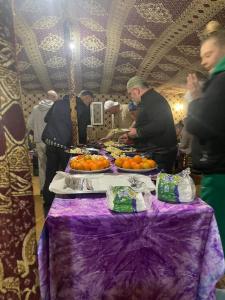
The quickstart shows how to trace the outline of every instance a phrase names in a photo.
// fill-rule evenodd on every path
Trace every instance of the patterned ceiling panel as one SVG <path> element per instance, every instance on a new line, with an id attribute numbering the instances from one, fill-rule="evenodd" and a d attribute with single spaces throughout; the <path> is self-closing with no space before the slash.
<path id="1" fill-rule="evenodd" d="M 67 92 L 69 84 L 69 65 L 73 67 L 77 93 L 82 89 L 90 89 L 97 93 L 118 93 L 122 94 L 126 93 L 126 83 L 129 78 L 137 74 L 142 76 L 153 85 L 165 87 L 169 85 L 179 86 L 184 83 L 186 75 L 191 71 L 199 72 L 205 75 L 205 71 L 201 67 L 199 57 L 199 33 L 207 22 L 213 19 L 217 20 L 225 26 L 225 0 L 94 0 L 17 0 L 15 10 L 16 45 L 17 51 L 18 70 L 20 75 L 23 88 L 30 90 L 40 90 L 44 91 L 51 89 Z"/>

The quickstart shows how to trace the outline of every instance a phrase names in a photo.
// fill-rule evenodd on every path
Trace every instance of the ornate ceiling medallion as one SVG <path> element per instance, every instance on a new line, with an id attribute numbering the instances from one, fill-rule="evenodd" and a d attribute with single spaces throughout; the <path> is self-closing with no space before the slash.
<path id="1" fill-rule="evenodd" d="M 127 64 L 123 64 L 116 67 L 116 70 L 120 72 L 121 73 L 128 74 L 136 72 L 136 68 L 132 65 L 129 63 L 125 63 Z"/>
<path id="2" fill-rule="evenodd" d="M 159 64 L 158 66 L 161 70 L 171 72 L 178 71 L 179 69 L 176 65 L 170 64 Z"/>
<path id="3" fill-rule="evenodd" d="M 143 44 L 136 40 L 128 39 L 121 39 L 122 42 L 128 46 L 133 48 L 137 50 L 146 50 L 146 48 Z"/>
<path id="4" fill-rule="evenodd" d="M 105 30 L 99 23 L 92 19 L 88 18 L 81 18 L 80 21 L 80 23 L 88 29 L 89 29 L 93 31 L 100 32 L 105 31 Z"/>
<path id="5" fill-rule="evenodd" d="M 118 54 L 120 55 L 120 56 L 124 58 L 128 58 L 136 60 L 137 59 L 143 59 L 143 57 L 139 54 L 133 51 L 125 51 Z"/>
<path id="6" fill-rule="evenodd" d="M 199 47 L 188 45 L 180 45 L 182 46 L 177 46 L 177 48 L 179 51 L 185 55 L 190 56 L 199 56 L 199 51 L 200 53 Z"/>
<path id="7" fill-rule="evenodd" d="M 82 64 L 83 64 L 88 67 L 93 68 L 97 68 L 103 65 L 102 61 L 97 58 L 93 56 L 89 56 L 91 57 L 87 57 L 82 60 Z"/>
<path id="8" fill-rule="evenodd" d="M 68 75 L 66 72 L 56 72 L 52 74 L 50 74 L 51 79 L 58 80 L 67 79 Z"/>
<path id="9" fill-rule="evenodd" d="M 113 85 L 111 89 L 115 91 L 119 91 L 117 92 L 122 91 L 126 90 L 126 85 L 122 84 L 115 84 L 117 85 Z"/>
<path id="10" fill-rule="evenodd" d="M 179 65 L 184 66 L 190 65 L 190 62 L 189 64 L 188 60 L 183 57 L 181 57 L 173 55 L 167 55 L 165 58 L 169 61 Z"/>
<path id="11" fill-rule="evenodd" d="M 61 68 L 65 66 L 66 64 L 66 59 L 62 57 L 60 57 L 54 56 L 50 58 L 46 63 L 47 66 L 51 68 Z"/>
<path id="12" fill-rule="evenodd" d="M 105 46 L 97 37 L 93 35 L 94 36 L 88 36 L 85 38 L 84 38 L 82 42 L 81 42 L 85 48 L 91 51 L 96 52 L 103 50 L 105 47 Z"/>
<path id="13" fill-rule="evenodd" d="M 162 3 L 156 3 L 158 4 L 150 3 L 141 3 L 143 4 L 135 5 L 135 9 L 136 8 L 138 14 L 142 16 L 147 22 L 161 23 L 165 23 L 172 22 L 172 17 L 169 11 L 164 7 Z"/>
<path id="14" fill-rule="evenodd" d="M 90 72 L 85 72 L 83 75 L 83 77 L 87 79 L 91 79 L 92 80 L 101 78 L 101 76 L 98 72 L 92 71 L 88 71 Z"/>
<path id="15" fill-rule="evenodd" d="M 23 87 L 23 88 L 28 89 L 37 89 L 41 88 L 41 85 L 38 83 L 26 83 L 28 84 L 24 84 Z"/>
<path id="16" fill-rule="evenodd" d="M 135 25 L 127 25 L 125 26 L 129 32 L 137 38 L 148 39 L 155 39 L 155 35 L 145 26 Z"/>
<path id="17" fill-rule="evenodd" d="M 94 0 L 82 0 L 78 2 L 78 3 L 82 9 L 92 15 L 103 16 L 107 15 L 106 11 L 102 5 L 98 1 Z"/>
<path id="18" fill-rule="evenodd" d="M 31 73 L 31 74 L 26 73 L 21 75 L 21 80 L 24 82 L 29 82 L 34 80 L 37 79 L 35 75 Z"/>
<path id="19" fill-rule="evenodd" d="M 30 67 L 30 64 L 26 61 L 19 61 L 18 64 L 18 70 L 19 72 L 23 72 L 24 71 Z"/>
<path id="20" fill-rule="evenodd" d="M 49 34 L 48 36 L 43 39 L 39 47 L 46 51 L 50 51 L 54 52 L 58 50 L 63 46 L 64 42 L 64 41 L 60 36 L 52 34 Z"/>
<path id="21" fill-rule="evenodd" d="M 169 80 L 170 77 L 166 74 L 161 72 L 152 72 L 150 73 L 151 77 L 152 77 L 158 80 L 164 80 L 162 81 Z"/>
<path id="22" fill-rule="evenodd" d="M 32 26 L 33 29 L 41 30 L 42 29 L 49 29 L 53 27 L 58 23 L 59 19 L 57 16 L 48 16 L 43 17 L 36 21 Z"/>
<path id="23" fill-rule="evenodd" d="M 101 85 L 97 82 L 86 82 L 85 81 L 84 86 L 89 89 L 94 89 L 99 87 Z"/>

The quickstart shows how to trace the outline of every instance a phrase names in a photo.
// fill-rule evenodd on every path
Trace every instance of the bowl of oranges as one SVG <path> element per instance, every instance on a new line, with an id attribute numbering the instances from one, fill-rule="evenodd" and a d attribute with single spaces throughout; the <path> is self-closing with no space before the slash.
<path id="1" fill-rule="evenodd" d="M 105 156 L 101 155 L 78 155 L 78 156 L 71 158 L 69 163 L 71 171 L 75 171 L 79 173 L 94 173 L 103 172 L 109 170 L 110 166 L 110 161 Z"/>
<path id="2" fill-rule="evenodd" d="M 155 161 L 151 159 L 146 158 L 138 155 L 136 155 L 133 157 L 122 156 L 116 159 L 115 162 L 116 167 L 120 170 L 128 172 L 147 172 L 153 170 L 157 168 L 157 165 Z"/>

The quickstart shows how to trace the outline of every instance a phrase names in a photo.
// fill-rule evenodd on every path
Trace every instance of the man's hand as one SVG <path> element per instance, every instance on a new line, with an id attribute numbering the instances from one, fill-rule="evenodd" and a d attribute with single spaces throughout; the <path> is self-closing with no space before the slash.
<path id="1" fill-rule="evenodd" d="M 130 128 L 130 131 L 128 133 L 128 137 L 133 138 L 137 137 L 137 132 L 136 128 Z"/>
<path id="2" fill-rule="evenodd" d="M 118 140 L 119 144 L 120 143 L 126 144 L 127 143 L 129 138 L 127 134 L 124 134 L 120 136 Z"/>
<path id="3" fill-rule="evenodd" d="M 104 137 L 100 139 L 100 142 L 105 142 L 111 140 L 109 138 L 105 137 Z"/>
<path id="4" fill-rule="evenodd" d="M 201 86 L 199 81 L 196 75 L 192 73 L 187 76 L 187 89 L 189 90 L 191 95 L 193 99 L 191 100 L 193 100 L 197 99 L 201 97 Z"/>

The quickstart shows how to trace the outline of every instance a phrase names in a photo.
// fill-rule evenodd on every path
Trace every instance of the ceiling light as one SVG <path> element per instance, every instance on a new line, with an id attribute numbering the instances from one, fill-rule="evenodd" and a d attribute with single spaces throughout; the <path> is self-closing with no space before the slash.
<path id="1" fill-rule="evenodd" d="M 184 105 L 180 103 L 176 103 L 174 107 L 175 111 L 182 111 L 184 107 Z"/>
<path id="2" fill-rule="evenodd" d="M 75 48 L 75 43 L 74 42 L 70 42 L 69 44 L 69 48 L 72 50 L 76 49 Z"/>

